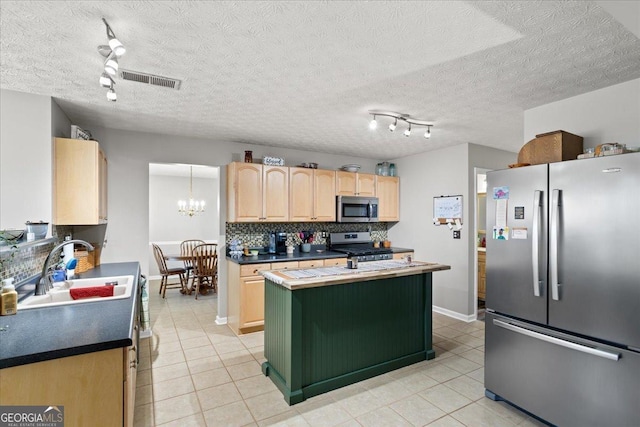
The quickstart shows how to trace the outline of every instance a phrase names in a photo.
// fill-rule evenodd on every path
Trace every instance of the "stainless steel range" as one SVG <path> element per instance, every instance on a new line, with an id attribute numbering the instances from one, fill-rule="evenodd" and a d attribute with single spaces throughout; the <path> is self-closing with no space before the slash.
<path id="1" fill-rule="evenodd" d="M 375 248 L 371 239 L 370 232 L 343 232 L 341 233 L 330 233 L 329 242 L 329 246 L 330 250 L 347 254 L 349 258 L 356 259 L 360 262 L 393 259 L 392 249 L 388 248 Z"/>

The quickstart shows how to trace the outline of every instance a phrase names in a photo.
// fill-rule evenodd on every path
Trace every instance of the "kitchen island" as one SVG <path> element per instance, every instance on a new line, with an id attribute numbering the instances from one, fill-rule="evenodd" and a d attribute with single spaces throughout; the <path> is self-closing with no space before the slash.
<path id="1" fill-rule="evenodd" d="M 261 271 L 265 279 L 265 362 L 262 366 L 263 373 L 269 376 L 282 393 L 288 404 L 293 405 L 313 396 L 405 366 L 435 357 L 432 345 L 432 272 L 451 269 L 448 265 L 420 262 L 408 264 L 403 261 L 389 260 L 360 263 L 360 268 L 352 270 L 342 266 L 282 271 Z"/>

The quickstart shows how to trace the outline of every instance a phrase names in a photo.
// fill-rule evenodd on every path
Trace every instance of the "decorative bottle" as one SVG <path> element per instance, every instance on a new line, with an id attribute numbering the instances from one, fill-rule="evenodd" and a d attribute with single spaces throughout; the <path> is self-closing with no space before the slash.
<path id="1" fill-rule="evenodd" d="M 252 155 L 252 151 L 248 150 L 246 151 L 245 152 L 244 162 L 246 163 L 252 163 L 253 161 Z"/>

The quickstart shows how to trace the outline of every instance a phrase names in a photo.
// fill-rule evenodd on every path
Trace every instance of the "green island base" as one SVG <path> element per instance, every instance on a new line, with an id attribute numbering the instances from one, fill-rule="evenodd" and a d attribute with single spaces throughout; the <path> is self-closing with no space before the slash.
<path id="1" fill-rule="evenodd" d="M 281 392 L 289 406 L 299 403 L 308 398 L 406 366 L 436 357 L 432 345 L 432 272 L 406 276 L 334 285 L 290 290 L 267 279 L 265 283 L 265 361 L 262 365 L 262 372 L 269 377 Z"/>

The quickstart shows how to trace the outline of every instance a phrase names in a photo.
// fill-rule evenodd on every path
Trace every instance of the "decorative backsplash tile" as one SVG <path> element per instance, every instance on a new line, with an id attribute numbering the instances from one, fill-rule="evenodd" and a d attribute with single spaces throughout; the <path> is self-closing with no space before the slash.
<path id="1" fill-rule="evenodd" d="M 303 231 L 308 231 L 315 232 L 314 244 L 327 244 L 326 239 L 321 237 L 321 232 L 331 233 L 355 231 L 370 231 L 373 240 L 383 241 L 387 239 L 387 223 L 382 222 L 369 224 L 365 223 L 321 223 L 316 222 L 312 223 L 226 223 L 225 231 L 226 239 L 226 244 L 228 244 L 234 239 L 239 239 L 243 245 L 247 245 L 251 247 L 266 247 L 268 244 L 268 235 L 272 232 L 278 232 L 295 233 Z"/>
<path id="2" fill-rule="evenodd" d="M 40 274 L 45 260 L 50 251 L 62 240 L 62 236 L 66 235 L 70 233 L 71 227 L 65 226 L 53 226 L 52 231 L 53 237 L 58 237 L 58 240 L 46 243 L 46 244 L 15 248 L 10 250 L 4 250 L 0 255 L 2 262 L 0 270 L 0 280 L 11 277 L 14 277 L 16 284 L 35 275 Z"/>

